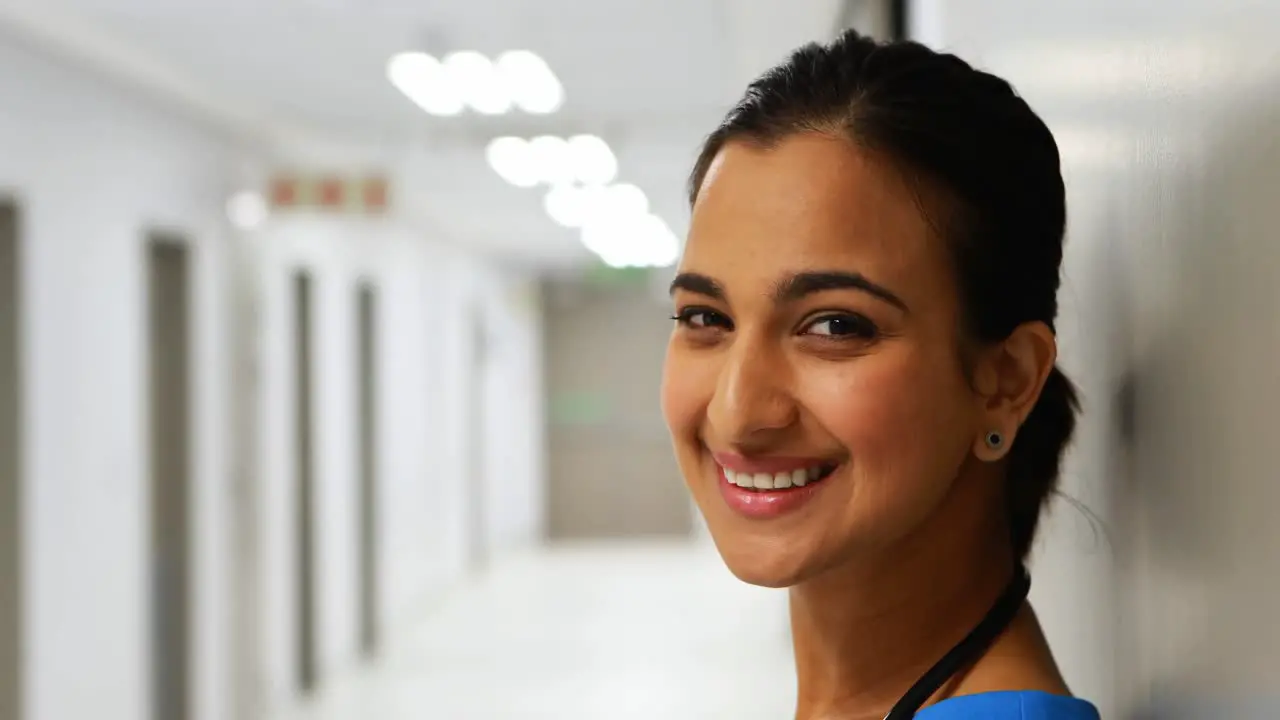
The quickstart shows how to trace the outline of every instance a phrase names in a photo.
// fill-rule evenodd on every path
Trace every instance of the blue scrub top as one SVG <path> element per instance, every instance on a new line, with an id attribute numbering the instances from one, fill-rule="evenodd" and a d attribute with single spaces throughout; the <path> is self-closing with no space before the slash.
<path id="1" fill-rule="evenodd" d="M 1083 700 L 1036 691 L 1003 691 L 953 697 L 921 710 L 915 716 L 916 720 L 1100 720 L 1099 713 L 1093 705 Z"/>

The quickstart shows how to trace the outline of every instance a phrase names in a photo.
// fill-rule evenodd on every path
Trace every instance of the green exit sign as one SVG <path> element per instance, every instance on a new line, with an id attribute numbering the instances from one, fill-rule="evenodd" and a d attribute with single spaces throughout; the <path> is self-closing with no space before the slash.
<path id="1" fill-rule="evenodd" d="M 647 268 L 636 267 L 618 268 L 612 267 L 603 263 L 597 262 L 588 268 L 584 274 L 584 279 L 593 284 L 607 286 L 630 285 L 643 285 L 647 280 L 651 271 Z"/>

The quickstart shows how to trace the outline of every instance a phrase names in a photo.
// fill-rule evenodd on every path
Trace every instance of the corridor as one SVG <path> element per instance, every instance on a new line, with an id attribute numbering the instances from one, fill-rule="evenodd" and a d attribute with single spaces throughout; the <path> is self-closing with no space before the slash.
<path id="1" fill-rule="evenodd" d="M 457 586 L 437 607 L 423 607 L 420 620 L 388 642 L 387 655 L 325 691 L 314 701 L 279 720 L 491 720 L 654 720 L 777 720 L 793 712 L 794 680 L 787 635 L 785 593 L 744 585 L 728 574 L 711 548 L 680 542 L 628 542 L 556 546 L 511 557 L 482 579 Z"/>
<path id="2" fill-rule="evenodd" d="M 688 183 L 702 145 L 754 80 L 802 45 L 854 29 L 872 38 L 916 41 L 1003 77 L 1053 132 L 1053 153 L 1007 153 L 1059 165 L 1069 230 L 1035 263 L 1057 288 L 1054 362 L 1079 392 L 1079 419 L 1031 553 L 1032 602 L 1066 683 L 1110 720 L 1280 718 L 1279 477 L 1273 451 L 1280 414 L 1280 244 L 1280 0 L 613 0 L 254 0 L 235 4 L 210 0 L 0 0 L 0 720 L 783 720 L 794 716 L 795 681 L 784 592 L 747 586 L 730 575 L 710 544 L 672 449 L 671 427 L 712 406 L 705 389 L 746 378 L 749 399 L 770 401 L 802 383 L 829 413 L 787 412 L 823 431 L 798 452 L 824 455 L 838 438 L 856 461 L 863 441 L 927 437 L 915 423 L 893 436 L 844 415 L 868 398 L 912 408 L 883 387 L 923 388 L 913 375 L 873 375 L 838 397 L 832 375 L 801 383 L 801 371 L 869 357 L 793 345 L 802 326 L 874 314 L 858 288 L 761 324 L 784 351 L 733 355 L 798 363 L 692 376 L 669 360 L 674 319 L 684 319 L 670 289 L 677 272 L 709 273 L 713 262 L 682 258 L 692 222 Z M 780 274 L 759 292 L 719 287 L 726 317 L 811 271 L 864 277 L 862 260 L 814 261 L 793 246 L 807 223 L 788 220 L 761 238 Z M 953 143 L 987 155 L 955 163 L 959 175 L 992 167 L 988 142 Z M 739 217 L 727 233 L 726 259 L 751 259 Z M 868 348 L 914 348 L 881 331 Z M 788 182 L 769 213 L 793 210 Z M 971 309 L 934 286 L 959 318 Z M 955 192 L 1004 202 L 1015 192 Z M 1045 204 L 1025 211 L 1039 233 Z"/>

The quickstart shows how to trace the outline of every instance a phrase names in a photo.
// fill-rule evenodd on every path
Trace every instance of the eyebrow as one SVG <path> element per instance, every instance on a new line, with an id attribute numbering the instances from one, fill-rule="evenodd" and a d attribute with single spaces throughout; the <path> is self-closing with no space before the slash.
<path id="1" fill-rule="evenodd" d="M 710 277 L 697 273 L 679 273 L 670 284 L 669 294 L 673 295 L 679 290 L 683 290 L 722 301 L 726 300 L 726 295 L 721 285 Z"/>
<path id="2" fill-rule="evenodd" d="M 904 311 L 908 310 L 906 303 L 888 289 L 870 280 L 860 273 L 843 271 L 822 271 L 818 272 L 800 272 L 779 282 L 775 288 L 774 297 L 780 302 L 792 302 L 812 294 L 825 291 L 851 289 L 867 293 Z"/>
<path id="3" fill-rule="evenodd" d="M 775 301 L 781 303 L 794 302 L 812 294 L 834 290 L 857 290 L 873 296 L 904 311 L 908 310 L 906 303 L 890 290 L 870 280 L 860 273 L 844 271 L 799 272 L 776 283 L 773 294 Z M 727 299 L 723 287 L 711 277 L 697 273 L 680 273 L 671 284 L 669 293 L 673 294 L 679 289 L 722 301 Z"/>

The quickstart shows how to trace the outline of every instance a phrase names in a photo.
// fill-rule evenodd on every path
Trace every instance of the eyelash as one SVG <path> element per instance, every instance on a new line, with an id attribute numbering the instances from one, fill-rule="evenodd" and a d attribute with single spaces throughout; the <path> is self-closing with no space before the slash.
<path id="1" fill-rule="evenodd" d="M 842 341 L 854 339 L 862 341 L 874 340 L 882 335 L 879 329 L 869 318 L 856 313 L 840 312 L 820 315 L 805 324 L 804 328 L 809 329 L 820 323 L 827 322 L 840 321 L 851 325 L 850 331 L 842 334 L 831 334 L 818 336 L 838 341 Z"/>
<path id="2" fill-rule="evenodd" d="M 715 328 L 717 325 L 710 322 L 705 322 L 701 325 L 695 325 L 692 320 L 698 316 L 703 315 L 719 320 L 721 325 L 728 325 L 724 329 L 733 330 L 732 321 L 725 315 L 709 308 L 691 306 L 679 310 L 670 318 L 683 327 L 697 331 Z"/>
<path id="3" fill-rule="evenodd" d="M 816 316 L 801 326 L 807 330 L 820 323 L 838 321 L 850 322 L 853 326 L 852 331 L 847 333 L 818 335 L 808 332 L 802 334 L 828 339 L 837 342 L 844 342 L 855 340 L 864 342 L 877 339 L 882 335 L 879 328 L 868 318 L 860 314 L 847 312 L 830 312 Z M 723 330 L 733 330 L 732 321 L 722 313 L 705 307 L 687 307 L 680 310 L 670 318 L 688 330 L 701 331 L 714 329 Z M 707 316 L 702 324 L 694 324 L 694 317 Z"/>

